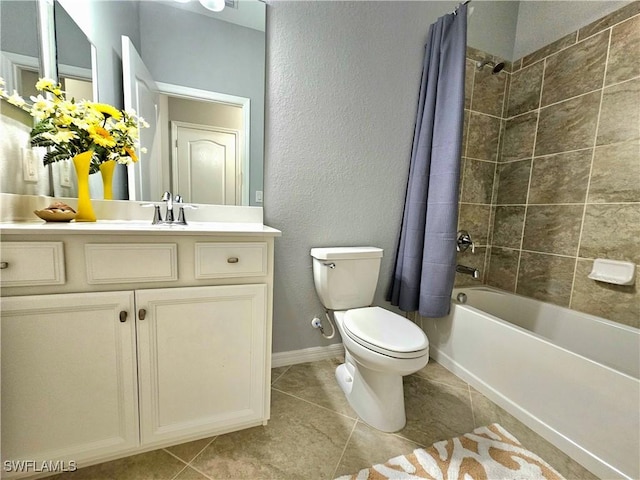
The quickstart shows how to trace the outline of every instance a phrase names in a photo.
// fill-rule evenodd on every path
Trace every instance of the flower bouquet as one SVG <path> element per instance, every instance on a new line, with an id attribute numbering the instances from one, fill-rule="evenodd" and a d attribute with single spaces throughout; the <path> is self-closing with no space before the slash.
<path id="1" fill-rule="evenodd" d="M 11 96 L 4 89 L 4 81 L 0 78 L 0 97 L 11 104 L 28 112 L 36 121 L 30 135 L 31 146 L 50 147 L 49 151 L 43 158 L 44 165 L 71 158 L 83 152 L 92 151 L 90 173 L 97 172 L 100 164 L 112 160 L 128 165 L 139 161 L 136 152 L 139 148 L 139 126 L 148 127 L 147 123 L 133 111 L 121 111 L 110 105 L 83 100 L 79 101 L 66 99 L 60 85 L 49 79 L 43 78 L 36 83 L 36 89 L 41 92 L 49 92 L 52 98 L 46 98 L 41 94 L 31 97 L 32 104 L 28 104 L 15 90 Z M 144 148 L 139 151 L 147 152 Z"/>
<path id="2" fill-rule="evenodd" d="M 10 96 L 4 89 L 4 82 L 0 77 L 0 98 L 30 114 L 36 120 L 29 137 L 31 146 L 48 147 L 48 152 L 44 155 L 43 164 L 48 165 L 61 160 L 72 159 L 75 167 L 78 180 L 78 213 L 76 220 L 84 220 L 83 207 L 86 207 L 86 221 L 95 221 L 88 190 L 88 175 L 103 170 L 103 179 L 111 176 L 115 163 L 130 165 L 138 161 L 136 150 L 146 154 L 146 149 L 139 147 L 139 127 L 148 127 L 147 123 L 133 111 L 122 111 L 110 105 L 83 100 L 79 101 L 66 99 L 60 85 L 49 79 L 43 78 L 36 83 L 36 89 L 45 94 L 51 94 L 47 98 L 41 94 L 30 97 L 32 104 L 28 103 L 14 91 Z M 105 183 L 105 198 L 111 198 L 110 182 Z"/>

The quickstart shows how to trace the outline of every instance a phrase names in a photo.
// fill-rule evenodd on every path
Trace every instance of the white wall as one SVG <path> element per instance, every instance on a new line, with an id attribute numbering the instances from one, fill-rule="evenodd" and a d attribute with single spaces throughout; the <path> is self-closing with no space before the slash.
<path id="1" fill-rule="evenodd" d="M 309 251 L 312 247 L 360 245 L 373 245 L 385 249 L 375 303 L 382 305 L 392 269 L 403 208 L 423 56 L 429 25 L 442 15 L 451 11 L 455 3 L 443 2 L 297 2 L 277 1 L 269 4 L 267 19 L 267 77 L 265 167 L 265 223 L 284 231 L 276 241 L 274 304 L 274 353 L 328 344 L 310 324 L 313 317 L 323 312 L 314 289 Z M 340 341 L 338 334 L 332 342 Z"/>
<path id="2" fill-rule="evenodd" d="M 585 1 L 546 1 L 524 0 L 520 2 L 517 23 L 517 31 L 512 60 L 516 60 L 597 20 L 629 3 L 631 0 Z"/>

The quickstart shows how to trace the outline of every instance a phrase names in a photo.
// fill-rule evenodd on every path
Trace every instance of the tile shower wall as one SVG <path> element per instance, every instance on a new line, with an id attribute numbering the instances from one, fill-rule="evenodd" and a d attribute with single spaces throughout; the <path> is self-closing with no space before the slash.
<path id="1" fill-rule="evenodd" d="M 496 85 L 494 112 L 489 112 L 482 101 L 475 102 L 476 88 L 473 84 L 461 201 L 460 225 L 479 229 L 478 240 L 484 247 L 484 282 L 502 289 L 596 315 L 640 328 L 640 297 L 637 286 L 618 286 L 596 282 L 587 278 L 594 258 L 606 258 L 640 263 L 640 97 L 640 2 L 633 3 L 513 63 L 508 79 L 502 119 L 497 111 L 501 99 Z M 496 166 L 493 184 L 489 181 L 491 164 Z M 490 186 L 494 189 L 490 207 L 488 199 Z M 501 147 L 496 159 L 498 137 Z M 502 124 L 500 136 L 496 130 Z"/>
<path id="2" fill-rule="evenodd" d="M 465 111 L 463 136 L 462 159 L 458 229 L 468 231 L 476 247 L 473 254 L 470 249 L 463 253 L 458 253 L 458 264 L 476 268 L 481 272 L 481 280 L 485 282 L 489 255 L 489 241 L 492 222 L 492 202 L 494 186 L 494 177 L 498 163 L 499 149 L 503 120 L 503 108 L 508 86 L 508 68 L 496 75 L 491 74 L 492 68 L 486 65 L 483 69 L 476 68 L 476 62 L 487 60 L 498 61 L 498 59 L 471 47 L 467 47 L 465 87 Z M 456 286 L 465 286 L 479 283 L 470 276 L 457 273 L 456 278 Z"/>

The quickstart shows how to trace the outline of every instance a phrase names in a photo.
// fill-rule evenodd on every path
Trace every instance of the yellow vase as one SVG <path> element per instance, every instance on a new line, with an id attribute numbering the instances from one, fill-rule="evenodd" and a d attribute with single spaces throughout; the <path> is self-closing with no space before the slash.
<path id="1" fill-rule="evenodd" d="M 75 219 L 76 222 L 95 222 L 96 218 L 91 201 L 89 187 L 89 175 L 91 159 L 93 155 L 93 151 L 87 151 L 73 157 L 73 162 L 76 172 L 78 191 L 78 196 L 77 213 Z"/>
<path id="2" fill-rule="evenodd" d="M 112 183 L 114 171 L 116 164 L 116 160 L 110 160 L 98 165 L 102 176 L 104 196 L 104 200 L 110 200 L 113 198 L 112 187 Z"/>

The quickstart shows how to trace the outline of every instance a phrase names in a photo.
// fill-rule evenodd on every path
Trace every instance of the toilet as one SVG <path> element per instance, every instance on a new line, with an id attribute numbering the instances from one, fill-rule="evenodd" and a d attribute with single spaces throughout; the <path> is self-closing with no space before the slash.
<path id="1" fill-rule="evenodd" d="M 416 372 L 427 364 L 429 356 L 429 344 L 425 333 L 410 320 L 380 307 L 371 306 L 375 293 L 383 250 L 375 247 L 332 247 L 328 248 L 312 248 L 314 284 L 321 303 L 333 316 L 345 349 L 345 363 L 336 368 L 336 378 L 349 403 L 362 420 L 381 431 L 396 432 L 406 425 L 402 377 Z"/>

